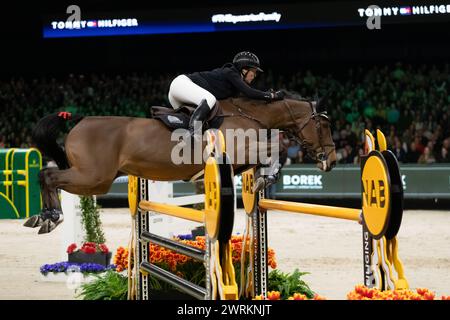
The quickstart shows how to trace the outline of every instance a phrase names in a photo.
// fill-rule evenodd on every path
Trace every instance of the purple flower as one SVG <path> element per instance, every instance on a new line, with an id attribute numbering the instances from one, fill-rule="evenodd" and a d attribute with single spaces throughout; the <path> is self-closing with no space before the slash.
<path id="1" fill-rule="evenodd" d="M 192 234 L 186 234 L 184 235 L 178 235 L 177 237 L 181 240 L 192 240 L 193 238 Z"/>
<path id="2" fill-rule="evenodd" d="M 90 263 L 78 263 L 60 262 L 53 264 L 46 264 L 40 267 L 40 272 L 45 275 L 51 272 L 65 272 L 69 271 L 74 272 L 76 271 L 84 273 L 98 273 L 103 272 L 107 270 L 112 270 L 117 267 L 113 264 L 106 267 L 98 264 Z"/>

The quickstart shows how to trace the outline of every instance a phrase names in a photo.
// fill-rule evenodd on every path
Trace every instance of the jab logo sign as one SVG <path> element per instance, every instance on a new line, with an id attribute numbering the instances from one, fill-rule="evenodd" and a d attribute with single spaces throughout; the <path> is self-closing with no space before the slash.
<path id="1" fill-rule="evenodd" d="M 385 181 L 381 180 L 363 180 L 363 195 L 365 202 L 368 206 L 374 206 L 378 208 L 385 208 L 386 204 L 386 186 Z"/>

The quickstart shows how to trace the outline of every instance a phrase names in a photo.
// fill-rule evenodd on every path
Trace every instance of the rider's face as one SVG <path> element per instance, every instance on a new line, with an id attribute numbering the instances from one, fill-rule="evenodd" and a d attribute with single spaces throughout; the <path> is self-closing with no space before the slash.
<path id="1" fill-rule="evenodd" d="M 249 69 L 243 69 L 244 77 L 244 81 L 249 84 L 254 80 L 257 74 L 257 70 L 255 68 L 251 68 Z"/>

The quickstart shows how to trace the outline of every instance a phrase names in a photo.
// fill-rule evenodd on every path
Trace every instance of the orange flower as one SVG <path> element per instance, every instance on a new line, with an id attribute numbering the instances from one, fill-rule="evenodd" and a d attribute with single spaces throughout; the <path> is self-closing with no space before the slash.
<path id="1" fill-rule="evenodd" d="M 424 295 L 430 291 L 426 288 L 417 288 L 416 290 L 418 294 L 423 296 Z"/>
<path id="2" fill-rule="evenodd" d="M 281 296 L 279 291 L 271 291 L 267 293 L 267 296 L 268 300 L 280 300 L 280 296 Z"/>
<path id="3" fill-rule="evenodd" d="M 184 264 L 193 260 L 192 258 L 182 255 L 160 246 L 151 243 L 149 246 L 150 263 L 166 263 L 169 267 L 173 269 L 179 264 Z M 243 248 L 243 240 L 245 239 L 241 236 L 232 236 L 230 240 L 232 252 L 232 263 L 239 263 L 240 261 Z M 128 249 L 121 247 L 117 249 L 114 261 L 118 271 L 121 271 L 128 268 Z M 193 240 L 182 240 L 178 238 L 173 238 L 173 240 L 199 249 L 206 250 L 206 240 L 204 236 L 198 236 Z M 275 269 L 277 266 L 274 250 L 269 248 L 268 251 L 268 263 L 270 268 Z M 245 246 L 247 255 L 249 253 L 248 246 Z M 246 241 L 250 240 L 248 237 Z"/>
<path id="4" fill-rule="evenodd" d="M 357 285 L 354 290 L 347 295 L 347 299 L 352 300 L 435 300 L 435 293 L 425 288 L 419 288 L 414 292 L 410 290 L 389 290 L 381 291 L 375 288 L 368 288 L 362 285 Z"/>
<path id="5" fill-rule="evenodd" d="M 435 293 L 431 292 L 428 292 L 424 294 L 423 297 L 426 300 L 434 300 L 435 296 Z"/>
<path id="6" fill-rule="evenodd" d="M 306 295 L 298 293 L 294 293 L 293 297 L 292 295 L 292 300 L 307 300 L 307 299 Z"/>
<path id="7" fill-rule="evenodd" d="M 169 268 L 173 271 L 177 270 L 176 269 L 177 264 L 176 261 L 173 260 L 169 262 Z"/>
<path id="8" fill-rule="evenodd" d="M 119 272 L 120 272 L 128 268 L 128 250 L 122 247 L 119 247 L 117 250 L 113 260 L 113 262 L 116 266 L 116 271 Z"/>

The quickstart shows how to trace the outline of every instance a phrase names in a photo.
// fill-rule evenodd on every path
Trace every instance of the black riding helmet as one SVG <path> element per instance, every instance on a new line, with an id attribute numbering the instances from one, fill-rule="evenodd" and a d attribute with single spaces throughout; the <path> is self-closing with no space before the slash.
<path id="1" fill-rule="evenodd" d="M 256 68 L 259 72 L 263 72 L 263 71 L 260 67 L 260 63 L 259 59 L 256 55 L 252 53 L 247 51 L 243 51 L 236 54 L 233 60 L 233 63 L 240 72 L 244 67 L 251 68 Z"/>

